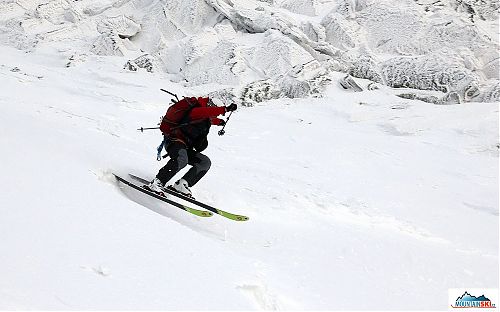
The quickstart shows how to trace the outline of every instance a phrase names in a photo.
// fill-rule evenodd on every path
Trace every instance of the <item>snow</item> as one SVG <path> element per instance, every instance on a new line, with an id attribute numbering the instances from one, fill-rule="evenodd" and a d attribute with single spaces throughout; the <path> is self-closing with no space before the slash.
<path id="1" fill-rule="evenodd" d="M 21 0 L 0 2 L 0 161 L 4 175 L 0 187 L 0 310 L 445 310 L 450 288 L 498 288 L 499 212 L 499 126 L 498 41 L 491 33 L 498 18 L 494 1 L 397 1 L 351 1 L 242 1 L 204 0 L 176 1 L 126 0 L 38 1 Z M 112 172 L 126 177 L 129 172 L 150 180 L 166 162 L 156 162 L 156 149 L 162 138 L 157 130 L 138 132 L 138 127 L 155 127 L 171 100 L 161 87 L 183 96 L 211 95 L 224 104 L 239 103 L 222 137 L 212 128 L 206 153 L 212 160 L 212 169 L 193 189 L 197 199 L 229 212 L 249 216 L 249 222 L 235 222 L 217 215 L 201 219 L 115 182 Z M 338 83 L 349 72 L 364 91 L 343 90 Z M 390 31 L 391 16 L 398 16 L 399 23 L 414 26 Z M 418 41 L 435 30 L 441 35 L 427 37 L 425 46 Z"/>
<path id="2" fill-rule="evenodd" d="M 65 60 L 49 49 L 32 55 L 2 46 L 1 85 L 1 160 L 5 178 L 1 183 L 0 307 L 6 309 L 370 309 L 374 302 L 385 309 L 442 309 L 446 303 L 447 289 L 462 285 L 498 288 L 498 104 L 441 106 L 400 99 L 383 90 L 349 94 L 332 85 L 321 99 L 276 100 L 249 108 L 241 107 L 228 123 L 226 136 L 218 137 L 213 130 L 207 152 L 214 164 L 210 172 L 194 189 L 197 198 L 229 211 L 250 216 L 249 222 L 239 223 L 216 216 L 209 219 L 195 217 L 129 190 L 122 192 L 110 173 L 134 173 L 150 179 L 163 163 L 154 161 L 159 135 L 155 132 L 139 133 L 136 128 L 155 124 L 169 100 L 158 90 L 161 86 L 181 94 L 203 90 L 186 90 L 146 71 L 129 72 L 122 69 L 123 57 L 91 57 L 83 64 L 66 69 Z"/>

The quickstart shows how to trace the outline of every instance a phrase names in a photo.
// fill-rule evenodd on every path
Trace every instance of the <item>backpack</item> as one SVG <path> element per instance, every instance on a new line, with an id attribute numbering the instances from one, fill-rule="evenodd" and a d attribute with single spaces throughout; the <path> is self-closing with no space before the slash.
<path id="1" fill-rule="evenodd" d="M 165 136 L 169 136 L 175 129 L 178 129 L 185 125 L 189 124 L 189 115 L 194 107 L 200 106 L 197 99 L 194 97 L 190 97 L 188 98 L 184 98 L 178 101 L 171 105 L 168 109 L 160 124 L 160 129 Z"/>

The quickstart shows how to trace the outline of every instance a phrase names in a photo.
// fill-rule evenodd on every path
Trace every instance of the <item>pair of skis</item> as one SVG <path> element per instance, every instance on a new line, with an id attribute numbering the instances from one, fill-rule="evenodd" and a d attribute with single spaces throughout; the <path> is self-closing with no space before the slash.
<path id="1" fill-rule="evenodd" d="M 158 194 L 147 189 L 142 186 L 139 186 L 115 174 L 114 173 L 115 178 L 122 183 L 148 195 L 188 212 L 200 217 L 211 217 L 215 213 L 232 220 L 237 221 L 245 221 L 249 219 L 248 217 L 234 214 L 221 210 L 178 193 L 167 189 L 164 191 L 167 193 L 203 208 L 207 210 L 201 210 L 193 208 L 172 200 L 164 196 Z M 147 180 L 131 174 L 128 174 L 131 178 L 145 185 L 150 184 Z"/>

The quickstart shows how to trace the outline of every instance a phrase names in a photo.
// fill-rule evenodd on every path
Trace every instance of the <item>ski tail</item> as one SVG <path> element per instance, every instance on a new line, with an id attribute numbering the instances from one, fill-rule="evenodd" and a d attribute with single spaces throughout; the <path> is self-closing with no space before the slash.
<path id="1" fill-rule="evenodd" d="M 210 217 L 214 214 L 209 211 L 195 209 L 191 207 L 178 203 L 165 197 L 148 190 L 140 186 L 138 186 L 131 182 L 115 174 L 113 174 L 118 181 L 134 189 L 153 197 L 171 205 L 188 212 L 194 215 L 201 217 Z"/>
<path id="2" fill-rule="evenodd" d="M 222 216 L 229 219 L 236 221 L 245 221 L 249 220 L 249 217 L 241 215 L 234 214 L 214 207 L 183 195 L 172 190 L 166 189 L 165 191 L 169 194 L 194 204 L 205 209 Z M 131 178 L 144 184 L 148 184 L 150 182 L 145 179 L 132 174 L 128 174 Z"/>

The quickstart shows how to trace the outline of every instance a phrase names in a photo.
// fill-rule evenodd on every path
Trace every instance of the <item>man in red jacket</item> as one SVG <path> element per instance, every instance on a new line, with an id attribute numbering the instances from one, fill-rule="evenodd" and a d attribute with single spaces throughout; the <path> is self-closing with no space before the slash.
<path id="1" fill-rule="evenodd" d="M 188 197 L 192 197 L 192 193 L 190 187 L 194 186 L 207 172 L 211 166 L 211 162 L 209 158 L 201 152 L 207 148 L 208 144 L 207 138 L 211 125 L 215 125 L 224 126 L 225 121 L 216 117 L 237 109 L 236 104 L 232 104 L 226 107 L 222 106 L 217 106 L 208 98 L 199 97 L 189 99 L 197 102 L 190 112 L 187 119 L 179 126 L 173 127 L 166 138 L 165 142 L 169 142 L 165 148 L 171 158 L 164 167 L 160 169 L 156 177 L 148 186 L 149 189 L 158 193 L 162 193 L 166 183 L 188 164 L 192 166 L 183 177 L 168 188 L 178 192 Z"/>

